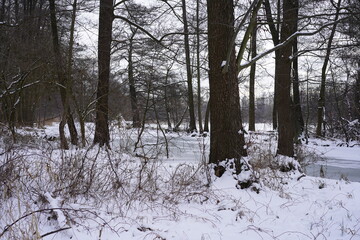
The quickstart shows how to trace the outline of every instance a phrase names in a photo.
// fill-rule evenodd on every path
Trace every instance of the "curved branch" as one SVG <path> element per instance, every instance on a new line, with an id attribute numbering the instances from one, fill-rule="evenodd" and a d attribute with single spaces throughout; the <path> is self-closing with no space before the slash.
<path id="1" fill-rule="evenodd" d="M 114 15 L 115 20 L 116 19 L 120 19 L 124 21 L 133 26 L 134 26 L 139 29 L 147 35 L 156 42 L 160 44 L 161 45 L 163 45 L 160 40 L 159 40 L 153 35 L 148 31 L 141 26 L 130 20 L 125 17 L 117 15 Z"/>
<path id="2" fill-rule="evenodd" d="M 237 73 L 238 75 L 240 71 L 250 66 L 260 59 L 277 50 L 285 46 L 290 43 L 293 39 L 299 36 L 310 36 L 314 35 L 318 33 L 327 27 L 331 26 L 340 22 L 348 18 L 349 17 L 346 17 L 330 23 L 326 24 L 322 26 L 318 29 L 314 31 L 308 32 L 297 32 L 293 34 L 283 42 L 264 52 L 251 59 L 252 60 L 248 62 L 240 65 L 238 65 L 238 69 Z"/>

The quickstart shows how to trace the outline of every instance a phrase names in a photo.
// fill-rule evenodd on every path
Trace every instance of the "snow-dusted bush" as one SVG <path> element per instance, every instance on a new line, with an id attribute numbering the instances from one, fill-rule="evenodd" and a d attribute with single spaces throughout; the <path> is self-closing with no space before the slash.
<path id="1" fill-rule="evenodd" d="M 55 143 L 50 143 L 51 147 L 45 148 L 40 144 L 38 149 L 18 145 L 12 147 L 13 151 L 5 152 L 0 156 L 0 180 L 4 183 L 0 187 L 0 212 L 4 213 L 0 217 L 0 222 L 5 223 L 0 230 L 0 238 L 11 239 L 26 239 L 41 238 L 38 232 L 64 231 L 72 226 L 82 226 L 90 231 L 94 227 L 88 222 L 97 221 L 96 228 L 101 225 L 106 226 L 109 219 L 105 219 L 100 209 L 105 209 L 119 217 L 130 218 L 133 211 L 146 211 L 157 208 L 161 205 L 163 209 L 173 209 L 178 204 L 184 202 L 204 202 L 212 197 L 210 192 L 206 175 L 207 165 L 203 163 L 195 164 L 183 164 L 170 166 L 157 159 L 149 158 L 145 156 L 137 157 L 125 153 L 118 149 L 106 149 L 95 146 L 84 149 L 78 149 L 74 148 L 66 151 L 57 149 Z"/>
<path id="2" fill-rule="evenodd" d="M 219 164 L 211 164 L 210 167 L 213 171 L 213 175 L 220 176 L 215 172 L 218 171 L 222 171 L 221 178 L 223 174 L 231 175 L 236 181 L 236 187 L 240 189 L 250 188 L 255 191 L 259 191 L 259 188 L 257 184 L 258 182 L 258 174 L 256 173 L 251 165 L 247 159 L 247 158 L 242 157 L 241 159 L 227 159 L 218 163 Z M 240 169 L 236 169 L 236 166 L 240 166 Z M 238 161 L 238 163 L 235 162 Z"/>
<path id="3" fill-rule="evenodd" d="M 305 145 L 301 144 L 297 144 L 295 150 L 296 160 L 297 160 L 301 167 L 301 169 L 305 169 L 306 166 L 319 162 L 324 160 L 322 156 L 315 152 L 315 150 L 310 148 Z"/>
<path id="4" fill-rule="evenodd" d="M 302 176 L 302 168 L 299 162 L 299 156 L 302 162 L 308 161 L 310 156 L 312 159 L 312 154 L 307 157 L 308 152 L 301 147 L 297 147 L 299 155 L 295 158 L 292 158 L 276 154 L 277 138 L 276 134 L 273 132 L 269 132 L 261 135 L 254 134 L 248 137 L 248 162 L 251 164 L 253 171 L 257 177 L 260 186 L 264 186 L 278 191 L 283 192 L 283 185 L 290 180 L 294 178 L 296 179 Z"/>
<path id="5" fill-rule="evenodd" d="M 342 118 L 342 119 L 335 122 L 335 124 L 332 124 L 330 129 L 329 130 L 330 136 L 336 138 L 345 140 L 347 145 L 349 146 L 349 142 L 353 141 L 360 142 L 360 120 L 356 119 L 352 121 Z M 353 145 L 355 144 L 350 144 Z"/>

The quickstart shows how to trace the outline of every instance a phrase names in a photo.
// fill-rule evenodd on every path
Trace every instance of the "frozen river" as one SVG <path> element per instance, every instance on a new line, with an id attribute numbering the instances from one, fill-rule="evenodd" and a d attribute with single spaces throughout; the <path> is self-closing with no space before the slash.
<path id="1" fill-rule="evenodd" d="M 337 179 L 344 178 L 353 181 L 360 182 L 360 147 L 354 144 L 354 146 L 352 147 L 339 146 L 333 142 L 327 141 L 326 143 L 325 141 L 313 140 L 313 146 L 310 145 L 309 147 L 314 149 L 323 159 L 323 161 L 319 161 L 313 164 L 309 165 L 306 169 L 307 174 L 313 176 L 320 176 L 320 169 L 322 165 L 322 167 L 326 178 Z"/>
<path id="2" fill-rule="evenodd" d="M 305 170 L 307 175 L 319 177 L 321 168 L 322 167 L 324 174 L 326 178 L 337 179 L 343 178 L 348 180 L 353 181 L 360 182 L 360 161 L 355 160 L 339 159 L 325 159 L 324 161 L 318 162 L 314 164 L 307 166 Z"/>
<path id="3" fill-rule="evenodd" d="M 305 171 L 307 175 L 319 177 L 321 166 L 323 170 L 325 178 L 336 179 L 343 178 L 352 181 L 360 182 L 360 147 L 356 145 L 352 147 L 338 146 L 337 142 L 317 139 L 311 139 L 306 147 L 309 152 L 314 152 L 324 160 L 313 163 L 306 167 Z M 192 137 L 186 135 L 180 136 L 175 135 L 169 138 L 172 139 L 169 144 L 170 152 L 170 158 L 166 161 L 173 162 L 183 161 L 187 163 L 192 162 L 197 163 L 203 159 L 208 159 L 209 152 L 210 138 Z M 264 139 L 275 140 L 269 135 L 263 134 Z M 269 141 L 263 142 L 260 138 L 255 140 L 263 144 L 269 144 Z"/>

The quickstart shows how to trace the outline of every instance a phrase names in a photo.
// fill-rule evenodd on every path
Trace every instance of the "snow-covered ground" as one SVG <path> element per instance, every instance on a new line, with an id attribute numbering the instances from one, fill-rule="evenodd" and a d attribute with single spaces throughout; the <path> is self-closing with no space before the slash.
<path id="1" fill-rule="evenodd" d="M 112 137 L 111 150 L 106 151 L 97 147 L 73 148 L 68 151 L 59 151 L 57 140 L 49 141 L 52 136 L 57 137 L 57 124 L 43 129 L 20 129 L 19 145 L 8 144 L 9 138 L 4 137 L 0 139 L 0 179 L 3 183 L 0 187 L 1 196 L 0 207 L 0 239 L 110 239 L 226 239 L 247 239 L 251 240 L 270 239 L 325 239 L 330 240 L 345 239 L 360 240 L 360 183 L 337 179 L 330 179 L 307 176 L 298 171 L 284 173 L 272 168 L 276 139 L 276 135 L 262 124 L 256 127 L 262 131 L 248 134 L 246 140 L 250 156 L 245 159 L 254 164 L 254 173 L 259 178 L 256 186 L 260 189 L 238 189 L 235 177 L 228 171 L 220 178 L 216 178 L 206 164 L 209 148 L 209 137 L 192 137 L 182 133 L 165 133 L 170 157 L 166 157 L 166 144 L 162 132 L 157 128 L 146 129 L 134 153 L 134 145 L 137 140 L 138 131 L 114 124 L 111 131 Z M 309 145 L 301 148 L 301 161 L 317 159 L 316 153 L 323 153 L 326 158 L 359 161 L 360 148 L 356 146 L 349 148 L 336 146 L 336 142 L 311 139 Z M 90 125 L 87 133 L 92 134 Z"/>

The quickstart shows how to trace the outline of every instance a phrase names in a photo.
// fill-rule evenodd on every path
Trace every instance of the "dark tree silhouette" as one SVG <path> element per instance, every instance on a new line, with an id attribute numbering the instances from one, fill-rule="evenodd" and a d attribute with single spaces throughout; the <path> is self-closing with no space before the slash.
<path id="1" fill-rule="evenodd" d="M 244 140 L 239 99 L 239 93 L 237 77 L 237 71 L 235 55 L 235 48 L 231 43 L 234 33 L 234 12 L 232 0 L 208 0 L 208 39 L 209 61 L 210 101 L 210 121 L 211 125 L 210 136 L 210 157 L 209 162 L 217 164 L 221 161 L 228 159 L 236 159 L 236 170 L 240 173 L 240 158 L 248 153 L 244 148 Z M 223 62 L 227 57 L 228 50 L 232 51 L 231 52 L 230 60 L 227 71 L 223 72 L 222 68 L 224 64 Z M 222 172 L 217 172 L 217 176 L 221 176 Z"/>
<path id="2" fill-rule="evenodd" d="M 113 6 L 113 0 L 101 0 L 100 3 L 99 26 L 98 49 L 98 67 L 99 75 L 97 91 L 96 114 L 94 144 L 99 144 L 100 146 L 107 145 L 109 148 L 109 144 L 110 136 L 109 138 L 108 115 L 108 100 L 109 86 L 110 64 L 111 43 L 112 39 Z"/>

